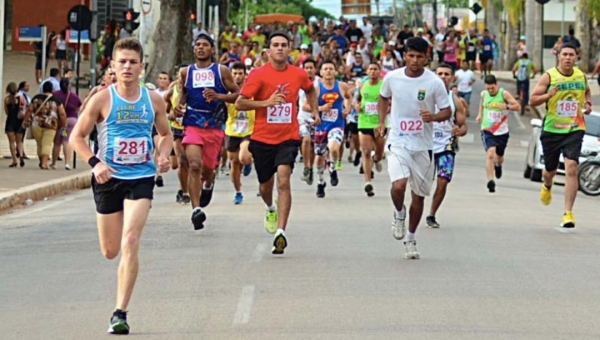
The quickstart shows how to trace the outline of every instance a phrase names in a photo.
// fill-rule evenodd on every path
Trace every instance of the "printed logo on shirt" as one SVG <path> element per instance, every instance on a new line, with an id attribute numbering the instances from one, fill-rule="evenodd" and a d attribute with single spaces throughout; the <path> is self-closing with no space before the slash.
<path id="1" fill-rule="evenodd" d="M 423 89 L 419 89 L 418 94 L 418 99 L 419 101 L 423 101 L 425 98 L 426 94 L 426 90 Z"/>

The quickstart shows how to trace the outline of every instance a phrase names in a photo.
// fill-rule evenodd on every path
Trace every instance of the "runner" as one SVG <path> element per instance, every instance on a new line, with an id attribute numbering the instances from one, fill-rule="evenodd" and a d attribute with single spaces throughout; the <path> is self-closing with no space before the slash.
<path id="1" fill-rule="evenodd" d="M 484 81 L 486 89 L 482 92 L 479 107 L 479 112 L 476 121 L 481 124 L 481 136 L 484 148 L 487 154 L 486 159 L 486 172 L 488 180 L 487 187 L 490 193 L 494 193 L 496 185 L 494 179 L 494 175 L 496 179 L 502 178 L 502 167 L 505 152 L 509 138 L 509 110 L 516 111 L 520 111 L 520 105 L 509 92 L 498 86 L 495 76 L 491 75 L 485 77 Z"/>
<path id="2" fill-rule="evenodd" d="M 249 149 L 253 156 L 262 198 L 266 205 L 266 211 L 264 225 L 267 231 L 274 234 L 272 254 L 283 254 L 287 244 L 285 232 L 291 207 L 291 198 L 290 179 L 300 144 L 299 126 L 297 118 L 298 93 L 301 88 L 306 92 L 307 101 L 311 106 L 312 117 L 315 125 L 321 124 L 317 109 L 317 98 L 316 91 L 306 72 L 300 68 L 287 64 L 287 59 L 291 50 L 289 37 L 286 33 L 278 31 L 271 34 L 268 46 L 269 63 L 251 72 L 236 103 L 236 110 L 256 110 L 255 128 L 251 137 Z M 273 198 L 274 174 L 277 174 L 278 201 L 275 205 Z"/>
<path id="3" fill-rule="evenodd" d="M 139 84 L 138 77 L 144 65 L 142 61 L 143 51 L 141 43 L 132 37 L 118 40 L 114 47 L 112 69 L 116 72 L 117 82 L 106 91 L 101 91 L 93 96 L 79 118 L 69 141 L 79 156 L 87 160 L 93 170 L 92 185 L 96 207 L 101 251 L 107 259 L 115 259 L 121 250 L 122 254 L 119 265 L 116 309 L 111 317 L 108 332 L 114 334 L 128 334 L 130 330 L 127 320 L 127 309 L 138 273 L 139 263 L 138 253 L 141 234 L 147 219 L 153 197 L 154 177 L 156 166 L 151 158 L 153 151 L 152 128 L 155 124 L 160 136 L 158 147 L 160 151 L 159 156 L 155 160 L 162 173 L 169 170 L 169 155 L 172 145 L 172 139 L 166 116 L 166 106 L 164 100 L 157 93 L 149 91 Z M 98 127 L 100 149 L 97 156 L 91 151 L 85 139 L 93 129 L 94 125 Z"/>
<path id="4" fill-rule="evenodd" d="M 358 81 L 350 78 L 347 82 L 350 91 L 352 95 L 352 106 L 350 114 L 347 117 L 344 132 L 345 145 L 344 143 L 342 149 L 349 149 L 348 162 L 352 163 L 355 167 L 360 164 L 361 156 L 360 145 L 358 131 L 358 112 L 354 105 L 360 89 L 356 86 Z M 341 161 L 340 166 L 335 168 L 341 171 Z"/>
<path id="5" fill-rule="evenodd" d="M 161 71 L 157 79 L 157 84 L 158 86 L 154 89 L 163 99 L 169 90 L 170 81 L 170 77 L 167 72 Z M 157 169 L 156 177 L 155 178 L 155 182 L 158 187 L 164 187 L 164 180 L 160 173 Z M 158 133 L 154 127 L 152 133 L 154 144 L 157 145 L 159 137 Z M 154 157 L 158 157 L 158 149 L 156 149 Z M 146 84 L 147 86 L 151 84 Z"/>
<path id="6" fill-rule="evenodd" d="M 180 71 L 180 75 L 182 92 L 180 93 L 179 104 L 175 111 L 176 117 L 183 117 L 184 133 L 182 142 L 189 165 L 189 173 L 188 186 L 193 210 L 191 220 L 195 230 L 203 229 L 206 215 L 201 208 L 207 207 L 212 198 L 214 186 L 215 172 L 219 163 L 218 159 L 223 145 L 224 135 L 223 126 L 227 118 L 227 109 L 224 102 L 234 103 L 239 94 L 239 89 L 235 83 L 229 70 L 226 66 L 213 62 L 212 57 L 215 48 L 213 39 L 206 34 L 200 33 L 197 38 L 194 45 L 195 63 Z"/>
<path id="7" fill-rule="evenodd" d="M 243 195 L 241 191 L 241 178 L 242 166 L 244 176 L 249 176 L 251 169 L 252 157 L 248 150 L 249 140 L 254 128 L 255 110 L 245 111 L 239 111 L 235 109 L 235 104 L 227 104 L 228 110 L 228 120 L 227 118 L 225 133 L 227 137 L 226 142 L 227 156 L 231 164 L 230 176 L 236 193 L 233 202 L 237 205 L 242 203 L 243 199 Z M 243 86 L 246 76 L 245 64 L 238 62 L 232 65 L 231 70 L 234 81 L 239 88 Z"/>
<path id="8" fill-rule="evenodd" d="M 184 128 L 182 123 L 183 119 L 175 116 L 174 108 L 176 108 L 179 102 L 179 96 L 181 92 L 180 81 L 181 72 L 177 72 L 177 79 L 171 83 L 168 93 L 164 96 L 167 103 L 167 111 L 169 114 L 169 121 L 174 140 L 173 147 L 171 154 L 171 161 L 172 169 L 177 171 L 177 175 L 179 180 L 180 186 L 176 196 L 176 202 L 182 204 L 189 204 L 191 200 L 188 191 L 188 187 L 189 165 L 185 156 L 185 152 L 182 145 L 183 134 Z M 181 68 L 185 68 L 189 65 L 184 64 L 178 66 L 176 70 L 181 70 Z"/>
<path id="9" fill-rule="evenodd" d="M 431 205 L 429 215 L 426 219 L 427 225 L 432 228 L 439 228 L 440 226 L 436 219 L 436 214 L 442 203 L 445 197 L 448 184 L 451 182 L 454 170 L 456 152 L 458 152 L 458 137 L 463 136 L 467 133 L 466 117 L 465 108 L 460 101 L 460 98 L 449 89 L 454 80 L 454 76 L 451 65 L 441 64 L 436 69 L 436 74 L 444 83 L 448 92 L 448 96 L 452 115 L 450 119 L 442 122 L 434 122 L 433 126 L 434 134 L 434 157 L 437 173 L 437 184 Z"/>
<path id="10" fill-rule="evenodd" d="M 341 148 L 344 136 L 344 129 L 346 118 L 350 112 L 351 106 L 352 95 L 347 84 L 340 82 L 335 79 L 335 64 L 329 60 L 325 60 L 321 65 L 320 73 L 322 78 L 315 86 L 318 99 L 318 106 L 321 124 L 315 127 L 314 147 L 316 158 L 318 181 L 317 191 L 316 195 L 320 198 L 325 197 L 325 191 L 326 183 L 324 179 L 324 173 L 326 165 L 329 169 L 330 177 L 330 182 L 332 186 L 337 186 L 339 182 L 336 166 L 341 159 Z"/>
<path id="11" fill-rule="evenodd" d="M 434 176 L 433 149 L 433 131 L 432 122 L 448 120 L 451 116 L 450 104 L 444 83 L 432 72 L 423 68 L 428 59 L 429 42 L 419 37 L 413 37 L 406 40 L 405 62 L 407 66 L 388 73 L 384 78 L 378 102 L 379 122 L 375 136 L 385 136 L 385 123 L 390 107 L 391 98 L 390 130 L 386 148 L 388 152 L 388 170 L 392 184 L 391 195 L 395 208 L 392 229 L 393 237 L 401 241 L 406 235 L 405 217 L 407 212 L 404 203 L 406 187 L 410 183 L 412 200 L 411 200 L 409 225 L 407 239 L 405 243 L 405 259 L 419 259 L 420 255 L 417 249 L 415 234 L 421 219 L 424 207 L 424 197 L 429 195 Z M 431 114 L 436 111 L 436 106 L 441 109 L 437 114 Z"/>
<path id="12" fill-rule="evenodd" d="M 540 194 L 541 201 L 545 205 L 549 205 L 552 198 L 552 188 L 553 180 L 559 165 L 560 154 L 563 154 L 566 175 L 565 184 L 565 212 L 563 216 L 561 226 L 565 228 L 575 228 L 575 218 L 572 212 L 579 185 L 577 175 L 578 162 L 586 126 L 584 114 L 590 114 L 592 109 L 591 92 L 587 82 L 586 75 L 578 68 L 574 66 L 578 59 L 577 46 L 568 43 L 562 45 L 558 54 L 558 66 L 550 69 L 542 75 L 531 96 L 530 105 L 537 106 L 545 103 L 547 108 L 541 136 L 545 168 L 543 175 L 544 182 Z"/>
<path id="13" fill-rule="evenodd" d="M 309 186 L 313 184 L 314 176 L 314 172 L 313 168 L 315 159 L 314 148 L 314 130 L 310 104 L 307 103 L 305 91 L 301 89 L 299 91 L 299 101 L 298 120 L 300 127 L 300 135 L 302 139 L 301 149 L 303 158 L 304 168 L 301 180 L 306 182 Z M 316 63 L 314 59 L 308 59 L 303 62 L 303 67 L 311 81 L 315 82 L 319 79 L 316 75 Z"/>
<path id="14" fill-rule="evenodd" d="M 494 46 L 492 38 L 488 29 L 484 29 L 484 33 L 479 45 L 481 52 L 479 56 L 481 71 L 481 77 L 482 79 L 486 76 L 491 74 L 493 64 Z"/>
<path id="15" fill-rule="evenodd" d="M 380 76 L 381 72 L 379 64 L 372 63 L 367 67 L 368 80 L 362 84 L 357 100 L 357 104 L 359 111 L 358 122 L 359 140 L 362 152 L 362 164 L 364 171 L 365 184 L 364 189 L 368 197 L 374 196 L 373 186 L 371 183 L 373 163 L 378 172 L 382 172 L 382 162 L 384 151 L 386 130 L 383 135 L 375 137 L 375 130 L 378 126 L 380 122 L 377 102 L 383 82 Z M 371 157 L 373 149 L 375 152 L 375 158 Z"/>

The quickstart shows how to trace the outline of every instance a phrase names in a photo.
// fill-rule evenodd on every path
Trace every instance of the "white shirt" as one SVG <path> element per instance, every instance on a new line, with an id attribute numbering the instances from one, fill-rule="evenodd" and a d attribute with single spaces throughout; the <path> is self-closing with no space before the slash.
<path id="1" fill-rule="evenodd" d="M 318 41 L 312 41 L 312 52 L 313 58 L 315 58 L 320 54 L 322 49 Z"/>
<path id="2" fill-rule="evenodd" d="M 437 33 L 435 37 L 435 41 L 436 51 L 440 51 L 441 52 L 443 48 L 444 36 L 445 35 L 441 33 Z"/>
<path id="3" fill-rule="evenodd" d="M 372 42 L 372 31 L 373 25 L 369 23 L 367 25 L 363 26 L 360 27 L 361 31 L 362 31 L 364 36 L 367 43 L 368 44 Z"/>
<path id="4" fill-rule="evenodd" d="M 306 101 L 306 94 L 304 90 L 300 89 L 299 92 L 299 102 L 298 100 L 299 105 L 297 117 L 299 124 L 303 124 L 308 122 L 312 122 L 312 113 L 308 111 L 304 111 L 302 108 Z M 318 84 L 319 78 L 315 76 L 315 80 L 313 81 L 314 85 Z"/>
<path id="5" fill-rule="evenodd" d="M 164 98 L 165 96 L 168 92 L 168 88 L 164 90 L 160 90 L 158 87 L 155 91 L 162 97 Z"/>
<path id="6" fill-rule="evenodd" d="M 463 69 L 458 69 L 460 70 L 456 71 L 455 75 L 457 86 L 458 91 L 461 92 L 465 93 L 472 92 L 472 87 L 471 82 L 475 81 L 475 75 L 473 71 L 469 69 L 466 71 L 461 70 Z"/>
<path id="7" fill-rule="evenodd" d="M 420 151 L 433 150 L 433 124 L 423 122 L 420 115 L 420 108 L 433 113 L 436 112 L 436 106 L 443 109 L 450 107 L 448 93 L 442 80 L 431 71 L 426 69 L 420 77 L 412 78 L 405 75 L 406 66 L 387 73 L 384 78 L 380 93 L 385 98 L 391 98 L 390 130 L 387 143 L 404 148 L 410 151 Z"/>
<path id="8" fill-rule="evenodd" d="M 451 142 L 453 138 L 452 133 L 452 127 L 455 123 L 456 107 L 454 101 L 453 92 L 448 92 L 448 97 L 451 104 L 450 107 L 452 114 L 451 118 L 442 122 L 433 122 L 434 134 L 434 147 L 433 152 L 435 154 L 443 152 L 446 148 Z M 436 114 L 440 111 L 436 109 Z"/>
<path id="9" fill-rule="evenodd" d="M 371 61 L 368 53 L 369 49 L 368 44 L 365 44 L 365 45 L 362 49 L 359 44 L 356 48 L 357 53 L 358 52 L 362 54 L 363 60 L 365 64 L 369 65 Z"/>

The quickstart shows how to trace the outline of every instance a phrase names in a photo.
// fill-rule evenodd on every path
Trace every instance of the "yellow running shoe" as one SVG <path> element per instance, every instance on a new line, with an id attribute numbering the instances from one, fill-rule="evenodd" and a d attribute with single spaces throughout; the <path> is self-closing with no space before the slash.
<path id="1" fill-rule="evenodd" d="M 274 234 L 277 230 L 278 214 L 277 210 L 273 211 L 270 211 L 269 208 L 266 208 L 266 212 L 265 216 L 264 225 L 265 229 L 271 234 Z"/>
<path id="2" fill-rule="evenodd" d="M 542 188 L 540 192 L 540 198 L 543 205 L 548 205 L 551 203 L 552 197 L 552 193 L 551 188 L 547 188 L 545 184 L 542 184 Z"/>
<path id="3" fill-rule="evenodd" d="M 336 163 L 336 170 L 341 171 L 343 167 L 341 159 L 340 161 L 339 159 Z"/>
<path id="4" fill-rule="evenodd" d="M 575 226 L 575 219 L 574 214 L 570 211 L 568 211 L 564 213 L 562 220 L 561 227 L 566 228 L 574 228 Z"/>

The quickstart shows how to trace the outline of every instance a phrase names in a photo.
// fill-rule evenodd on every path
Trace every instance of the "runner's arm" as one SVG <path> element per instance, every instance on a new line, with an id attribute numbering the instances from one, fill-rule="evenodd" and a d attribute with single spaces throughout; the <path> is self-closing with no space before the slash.
<path id="1" fill-rule="evenodd" d="M 155 114 L 155 122 L 154 124 L 159 135 L 159 140 L 157 145 L 160 156 L 165 159 L 169 158 L 173 144 L 173 137 L 169 125 L 167 118 L 166 111 L 166 104 L 163 97 L 152 91 L 150 94 Z"/>
<path id="2" fill-rule="evenodd" d="M 231 73 L 229 69 L 221 64 L 220 69 L 222 78 L 225 88 L 230 92 L 227 94 L 217 94 L 216 97 L 219 100 L 229 103 L 235 103 L 239 95 L 240 89 L 234 81 Z"/>
<path id="3" fill-rule="evenodd" d="M 508 103 L 506 108 L 507 110 L 516 111 L 520 111 L 521 107 L 519 103 L 508 91 L 504 91 L 503 94 L 504 101 Z"/>
<path id="4" fill-rule="evenodd" d="M 459 97 L 455 95 L 453 95 L 454 103 L 459 105 L 456 105 L 456 123 L 458 127 L 458 131 L 454 134 L 457 136 L 465 136 L 468 130 L 468 127 L 466 123 L 466 108 L 461 102 Z"/>
<path id="5" fill-rule="evenodd" d="M 316 86 L 311 86 L 311 88 L 307 91 L 306 92 L 306 100 L 307 102 L 310 106 L 311 110 L 308 110 L 311 112 L 313 120 L 317 120 L 319 118 L 318 101 L 318 95 L 317 91 Z"/>
<path id="6" fill-rule="evenodd" d="M 483 100 L 485 92 L 486 91 L 482 91 L 480 96 L 480 100 L 479 105 L 478 114 L 476 118 L 477 123 L 482 121 L 483 109 Z"/>
<path id="7" fill-rule="evenodd" d="M 541 77 L 531 94 L 529 104 L 531 106 L 536 107 L 548 101 L 552 97 L 551 93 L 547 93 L 548 88 L 550 80 L 549 75 L 546 73 L 541 76 Z"/>
<path id="8" fill-rule="evenodd" d="M 95 155 L 94 154 L 85 139 L 92 132 L 95 125 L 100 119 L 102 115 L 102 110 L 103 104 L 110 102 L 110 94 L 105 91 L 96 94 L 90 99 L 86 107 L 79 116 L 71 134 L 69 138 L 69 144 L 78 155 L 86 161 Z"/>
<path id="9" fill-rule="evenodd" d="M 180 88 L 181 90 L 179 94 L 178 107 L 184 106 L 185 107 L 187 103 L 187 91 L 185 87 L 185 83 L 187 78 L 187 67 L 180 69 L 180 77 L 179 82 Z"/>
<path id="10" fill-rule="evenodd" d="M 342 83 L 341 85 L 341 89 L 343 93 L 344 99 L 344 109 L 343 113 L 344 117 L 346 117 L 351 113 L 352 107 L 352 94 L 349 89 L 349 87 L 346 83 Z"/>

